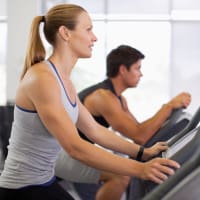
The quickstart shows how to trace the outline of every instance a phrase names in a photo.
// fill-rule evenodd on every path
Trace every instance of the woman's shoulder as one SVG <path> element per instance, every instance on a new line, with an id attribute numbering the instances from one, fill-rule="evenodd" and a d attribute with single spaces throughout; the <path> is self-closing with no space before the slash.
<path id="1" fill-rule="evenodd" d="M 43 61 L 32 65 L 29 69 L 30 72 L 39 73 L 49 72 L 50 70 L 48 69 L 50 69 L 47 62 L 45 61 Z"/>
<path id="2" fill-rule="evenodd" d="M 55 83 L 57 82 L 55 78 L 55 77 L 52 72 L 48 66 L 48 64 L 44 62 L 39 63 L 35 64 L 30 67 L 21 81 L 21 85 L 22 84 L 27 87 L 35 87 L 39 89 L 41 87 L 48 85 L 48 87 L 53 87 L 53 85 L 57 85 Z"/>
<path id="3" fill-rule="evenodd" d="M 48 78 L 54 77 L 51 75 L 53 75 L 52 72 L 49 67 L 47 63 L 45 62 L 41 62 L 36 64 L 35 64 L 31 66 L 27 72 L 27 74 L 26 74 L 29 78 L 31 77 L 39 79 Z"/>

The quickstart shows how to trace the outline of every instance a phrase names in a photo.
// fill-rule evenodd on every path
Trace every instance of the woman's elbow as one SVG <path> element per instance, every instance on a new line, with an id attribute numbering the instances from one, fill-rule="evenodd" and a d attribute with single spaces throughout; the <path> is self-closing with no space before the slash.
<path id="1" fill-rule="evenodd" d="M 66 150 L 70 157 L 76 160 L 77 160 L 81 161 L 86 159 L 84 158 L 85 156 L 83 144 L 84 140 L 83 142 L 81 138 L 80 137 L 80 141 L 76 141 L 76 142 L 70 144 Z"/>

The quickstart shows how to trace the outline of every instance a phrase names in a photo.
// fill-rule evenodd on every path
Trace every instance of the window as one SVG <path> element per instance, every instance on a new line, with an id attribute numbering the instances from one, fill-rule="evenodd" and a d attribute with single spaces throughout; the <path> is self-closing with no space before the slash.
<path id="1" fill-rule="evenodd" d="M 143 76 L 137 88 L 128 90 L 124 93 L 127 97 L 130 108 L 139 120 L 145 119 L 150 116 L 165 102 L 171 97 L 184 90 L 188 91 L 192 94 L 193 104 L 189 107 L 193 113 L 198 105 L 200 99 L 198 90 L 195 86 L 200 84 L 200 73 L 198 65 L 199 61 L 199 37 L 200 31 L 199 27 L 200 19 L 200 3 L 196 0 L 176 0 L 172 1 L 168 0 L 128 0 L 124 1 L 118 0 L 100 0 L 94 3 L 93 0 L 43 0 L 34 2 L 40 9 L 41 13 L 45 13 L 48 8 L 56 4 L 68 2 L 78 4 L 84 7 L 91 15 L 94 26 L 94 32 L 98 38 L 93 50 L 93 54 L 92 58 L 79 60 L 72 75 L 73 80 L 78 91 L 105 78 L 105 61 L 107 53 L 112 49 L 121 44 L 126 44 L 131 45 L 143 52 L 146 56 L 142 63 Z M 4 103 L 6 100 L 5 92 L 6 88 L 5 79 L 6 45 L 7 27 L 6 20 L 1 20 L 0 29 L 1 34 L 0 47 L 1 82 L 0 89 L 0 104 Z M 8 96 L 12 98 L 13 89 L 16 84 L 10 81 L 7 85 L 10 92 Z M 11 58 L 16 65 L 21 65 L 21 59 L 24 55 L 19 54 L 16 58 Z M 12 80 L 11 72 L 13 73 L 13 66 L 8 66 L 11 68 L 7 76 Z M 16 10 L 12 7 L 13 3 L 10 3 L 12 13 Z M 31 5 L 26 9 L 31 12 Z M 20 41 L 24 47 L 25 41 Z M 6 2 L 5 0 L 0 0 Z"/>
<path id="2" fill-rule="evenodd" d="M 130 108 L 139 119 L 144 119 L 155 112 L 155 110 L 162 104 L 159 102 L 165 102 L 169 97 L 169 63 L 170 37 L 171 24 L 167 21 L 151 20 L 153 21 L 145 20 L 140 21 L 129 18 L 125 20 L 111 18 L 105 21 L 104 19 L 98 21 L 94 19 L 94 31 L 99 40 L 96 43 L 94 49 L 92 58 L 79 61 L 78 62 L 73 73 L 73 80 L 78 91 L 92 84 L 102 80 L 105 78 L 106 69 L 105 62 L 107 53 L 112 49 L 122 44 L 128 44 L 138 49 L 145 54 L 145 58 L 142 63 L 142 71 L 144 76 L 142 77 L 137 89 L 130 89 L 125 91 L 124 95 L 127 97 Z"/>
<path id="3" fill-rule="evenodd" d="M 97 36 L 98 40 L 95 44 L 92 58 L 88 59 L 79 60 L 72 76 L 76 87 L 78 91 L 105 78 L 105 61 L 107 53 L 112 49 L 121 44 L 128 44 L 140 50 L 145 54 L 145 58 L 142 63 L 142 69 L 143 75 L 137 89 L 130 89 L 125 91 L 124 94 L 127 97 L 130 108 L 140 121 L 145 119 L 155 113 L 156 110 L 160 108 L 163 103 L 167 102 L 169 98 L 184 90 L 191 92 L 194 97 L 198 97 L 195 101 L 199 101 L 198 93 L 193 86 L 193 79 L 190 84 L 185 84 L 179 72 L 180 68 L 183 72 L 188 70 L 187 62 L 193 62 L 194 71 L 183 75 L 187 77 L 192 73 L 199 77 L 197 66 L 199 60 L 196 53 L 199 48 L 197 44 L 198 39 L 197 35 L 200 33 L 199 26 L 200 17 L 198 7 L 200 8 L 200 4 L 196 0 L 186 1 L 176 0 L 172 2 L 168 0 L 158 1 L 160 0 L 149 0 L 148 2 L 144 0 L 127 0 L 126 2 L 119 0 L 104 0 L 98 1 L 98 6 L 94 5 L 91 0 L 69 0 L 65 2 L 78 4 L 84 7 L 91 14 L 94 25 L 94 32 Z M 183 15 L 186 17 L 177 19 L 177 14 L 181 13 L 189 10 L 189 15 Z M 188 60 L 185 55 L 182 60 L 181 52 L 188 55 L 193 59 Z M 188 39 L 186 32 L 192 36 L 190 42 L 184 42 Z M 199 83 L 198 78 L 196 80 L 195 84 Z M 190 48 L 189 55 L 187 46 Z M 181 31 L 182 28 L 188 31 Z"/>

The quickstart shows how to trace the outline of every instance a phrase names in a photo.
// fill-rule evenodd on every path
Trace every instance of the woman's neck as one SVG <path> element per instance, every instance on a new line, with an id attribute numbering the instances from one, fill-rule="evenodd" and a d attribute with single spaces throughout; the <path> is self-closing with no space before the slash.
<path id="1" fill-rule="evenodd" d="M 77 58 L 70 57 L 69 55 L 65 55 L 56 53 L 53 53 L 49 58 L 49 59 L 55 66 L 58 71 L 62 77 L 66 79 L 67 78 L 69 79 L 71 72 L 75 65 L 77 61 Z"/>

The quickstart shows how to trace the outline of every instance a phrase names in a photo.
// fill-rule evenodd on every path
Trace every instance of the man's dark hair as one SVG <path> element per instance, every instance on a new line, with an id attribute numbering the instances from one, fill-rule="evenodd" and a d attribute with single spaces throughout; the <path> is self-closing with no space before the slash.
<path id="1" fill-rule="evenodd" d="M 111 51 L 107 56 L 106 63 L 107 72 L 106 73 L 107 77 L 112 78 L 110 77 L 115 77 L 118 73 L 120 65 L 125 65 L 125 67 L 129 70 L 131 65 L 135 63 L 139 60 L 144 58 L 145 57 L 141 52 L 134 48 L 130 46 L 126 45 L 121 45 Z"/>

